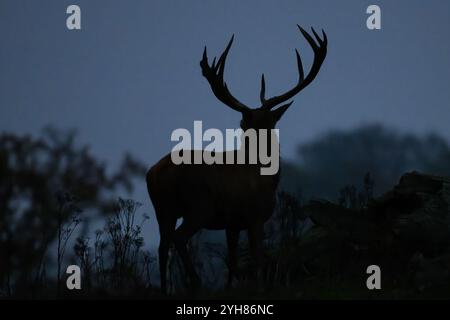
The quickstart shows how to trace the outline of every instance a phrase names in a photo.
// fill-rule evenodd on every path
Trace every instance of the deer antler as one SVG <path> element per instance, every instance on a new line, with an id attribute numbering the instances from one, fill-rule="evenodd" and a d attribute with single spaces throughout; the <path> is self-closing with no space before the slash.
<path id="1" fill-rule="evenodd" d="M 207 49 L 205 45 L 202 59 L 200 62 L 201 67 L 203 76 L 207 79 L 215 96 L 222 102 L 231 108 L 235 110 L 240 112 L 244 112 L 251 109 L 245 105 L 235 98 L 229 91 L 225 82 L 223 78 L 226 59 L 229 51 L 233 42 L 234 36 L 233 35 L 226 48 L 218 60 L 216 65 L 216 58 L 214 58 L 211 66 L 209 66 L 207 54 Z"/>
<path id="2" fill-rule="evenodd" d="M 263 108 L 271 109 L 277 105 L 290 99 L 297 94 L 312 82 L 318 73 L 327 53 L 327 37 L 324 31 L 322 30 L 323 41 L 312 27 L 311 29 L 316 39 L 315 41 L 304 29 L 297 25 L 300 31 L 313 49 L 314 55 L 314 60 L 310 71 L 306 77 L 304 77 L 303 65 L 298 51 L 296 49 L 297 67 L 298 65 L 299 79 L 297 85 L 292 89 L 281 95 L 273 97 L 269 99 L 265 99 L 265 84 L 264 75 L 262 75 L 260 97 Z"/>

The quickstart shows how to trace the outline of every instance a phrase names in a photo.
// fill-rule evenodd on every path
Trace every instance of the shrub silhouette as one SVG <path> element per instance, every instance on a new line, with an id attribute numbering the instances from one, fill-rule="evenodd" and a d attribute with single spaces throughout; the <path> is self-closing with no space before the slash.
<path id="1" fill-rule="evenodd" d="M 137 211 L 141 205 L 137 202 L 130 199 L 123 200 L 119 198 L 116 211 L 112 216 L 108 218 L 103 230 L 97 230 L 95 241 L 92 248 L 88 238 L 78 238 L 73 248 L 79 264 L 83 271 L 83 278 L 87 285 L 83 293 L 90 295 L 102 293 L 111 296 L 133 296 L 137 294 L 143 294 L 152 288 L 150 274 L 155 260 L 150 254 L 143 250 L 144 241 L 141 233 L 143 225 L 150 218 L 144 214 L 138 223 Z"/>

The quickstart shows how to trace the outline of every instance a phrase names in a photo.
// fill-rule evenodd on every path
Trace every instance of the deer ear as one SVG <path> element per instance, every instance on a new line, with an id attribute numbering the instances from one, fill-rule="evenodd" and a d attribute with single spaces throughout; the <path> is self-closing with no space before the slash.
<path id="1" fill-rule="evenodd" d="M 292 101 L 288 103 L 284 105 L 283 105 L 275 110 L 271 111 L 271 113 L 276 120 L 277 121 L 281 120 L 280 119 L 293 102 L 294 101 Z"/>

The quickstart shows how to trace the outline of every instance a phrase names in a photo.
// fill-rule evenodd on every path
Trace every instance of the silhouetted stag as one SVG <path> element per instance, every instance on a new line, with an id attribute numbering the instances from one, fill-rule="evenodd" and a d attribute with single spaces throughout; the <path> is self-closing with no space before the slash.
<path id="1" fill-rule="evenodd" d="M 191 286 L 196 287 L 200 285 L 200 280 L 195 270 L 187 251 L 187 241 L 200 229 L 226 230 L 228 250 L 229 268 L 228 284 L 230 285 L 235 275 L 237 266 L 237 249 L 240 230 L 248 230 L 249 246 L 256 266 L 261 266 L 264 224 L 273 213 L 276 199 L 276 191 L 279 179 L 279 173 L 272 175 L 261 175 L 260 170 L 263 164 L 186 164 L 174 165 L 169 153 L 149 170 L 146 177 L 148 191 L 155 210 L 160 232 L 159 259 L 162 292 L 166 293 L 166 271 L 169 246 L 173 243 L 181 258 L 190 280 Z M 209 65 L 207 55 L 206 46 L 200 64 L 203 76 L 207 79 L 215 96 L 228 107 L 242 114 L 241 127 L 244 131 L 248 129 L 273 129 L 282 116 L 292 103 L 292 101 L 274 109 L 278 105 L 290 99 L 311 83 L 318 73 L 327 53 L 327 37 L 322 29 L 322 38 L 312 29 L 315 39 L 298 25 L 300 31 L 314 51 L 314 59 L 310 71 L 305 78 L 300 54 L 296 51 L 299 79 L 297 84 L 292 89 L 281 95 L 266 99 L 264 74 L 262 74 L 260 96 L 261 104 L 258 108 L 252 109 L 242 103 L 231 94 L 223 78 L 226 59 L 233 41 L 233 36 L 216 64 L 216 59 Z M 181 225 L 176 229 L 176 223 L 178 218 L 183 218 Z M 192 157 L 194 152 L 207 152 L 189 150 Z M 229 151 L 236 157 L 237 150 Z M 240 148 L 247 148 L 246 143 Z"/>

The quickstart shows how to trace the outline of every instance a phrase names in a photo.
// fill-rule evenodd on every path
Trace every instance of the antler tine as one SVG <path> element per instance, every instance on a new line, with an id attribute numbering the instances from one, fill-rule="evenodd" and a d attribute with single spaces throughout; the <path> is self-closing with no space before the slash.
<path id="1" fill-rule="evenodd" d="M 265 104 L 266 101 L 265 96 L 265 81 L 264 74 L 262 74 L 261 79 L 261 87 L 260 96 L 260 100 L 262 104 Z"/>
<path id="2" fill-rule="evenodd" d="M 226 60 L 228 53 L 232 45 L 234 38 L 234 34 L 233 34 L 226 48 L 220 57 L 217 64 L 218 72 L 218 74 L 221 78 L 223 81 L 223 77 Z"/>
<path id="3" fill-rule="evenodd" d="M 326 44 L 328 43 L 327 36 L 324 30 L 322 28 L 322 32 L 323 40 L 324 45 L 328 45 Z"/>
<path id="4" fill-rule="evenodd" d="M 234 39 L 234 34 L 230 40 L 227 46 L 221 55 L 216 64 L 216 58 L 214 58 L 211 67 L 208 63 L 207 50 L 205 45 L 205 47 L 202 59 L 200 62 L 200 65 L 202 70 L 202 74 L 208 81 L 215 96 L 222 102 L 234 110 L 241 112 L 244 112 L 249 109 L 249 108 L 234 97 L 229 91 L 225 82 L 223 78 L 224 74 L 225 65 L 227 56 L 232 44 Z"/>
<path id="5" fill-rule="evenodd" d="M 303 81 L 304 81 L 304 72 L 301 58 L 299 53 L 297 49 L 295 49 L 297 61 L 298 70 L 299 74 L 299 83 Z"/>
<path id="6" fill-rule="evenodd" d="M 299 75 L 299 80 L 295 87 L 281 95 L 272 97 L 272 98 L 262 101 L 262 107 L 269 109 L 271 109 L 277 105 L 290 99 L 311 83 L 317 75 L 326 56 L 327 52 L 327 43 L 328 45 L 327 37 L 323 29 L 322 32 L 323 40 L 312 27 L 311 29 L 315 39 L 315 41 L 312 36 L 301 27 L 297 25 L 298 28 L 311 47 L 314 53 L 314 59 L 310 71 L 305 78 L 301 57 L 296 49 L 296 56 Z"/>
<path id="7" fill-rule="evenodd" d="M 297 26 L 302 34 L 308 42 L 311 47 L 312 47 L 313 51 L 316 51 L 319 47 L 316 42 L 311 36 L 309 33 L 304 30 L 301 26 L 297 25 Z M 318 37 L 313 28 L 311 28 L 311 29 L 316 37 Z"/>

